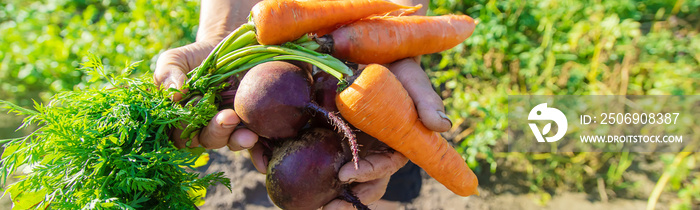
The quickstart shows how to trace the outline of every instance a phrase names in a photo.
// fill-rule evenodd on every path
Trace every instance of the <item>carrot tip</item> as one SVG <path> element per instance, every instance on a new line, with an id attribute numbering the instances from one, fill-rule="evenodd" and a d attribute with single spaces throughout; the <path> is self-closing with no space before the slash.
<path id="1" fill-rule="evenodd" d="M 410 14 L 414 13 L 418 10 L 422 8 L 422 4 L 417 4 L 417 5 L 410 7 L 412 6 L 408 6 L 404 12 L 404 13 L 408 13 Z"/>

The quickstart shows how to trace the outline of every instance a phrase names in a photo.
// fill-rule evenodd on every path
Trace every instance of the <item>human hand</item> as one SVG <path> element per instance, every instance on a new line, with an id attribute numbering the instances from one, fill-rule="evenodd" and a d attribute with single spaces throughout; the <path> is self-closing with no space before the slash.
<path id="1" fill-rule="evenodd" d="M 196 43 L 168 51 L 161 56 L 158 61 L 155 78 L 157 83 L 165 87 L 181 88 L 186 78 L 186 72 L 199 65 L 213 48 L 215 44 L 227 34 L 226 28 L 232 29 L 231 24 L 222 24 L 226 26 L 213 27 L 222 23 L 210 24 L 201 24 Z M 409 59 L 405 59 L 389 65 L 389 68 L 403 84 L 413 99 L 420 117 L 423 122 L 429 129 L 440 132 L 446 131 L 451 127 L 451 123 L 445 115 L 441 99 L 433 90 L 427 77 L 416 61 Z M 339 174 L 339 178 L 343 181 L 360 183 L 352 189 L 364 202 L 370 203 L 380 199 L 386 189 L 390 176 L 405 164 L 407 160 L 403 155 L 397 152 L 383 153 L 368 155 L 360 164 L 361 170 L 355 170 L 354 166 L 344 165 Z M 227 145 L 233 150 L 248 148 L 256 168 L 262 173 L 266 173 L 267 160 L 263 155 L 265 148 L 257 143 L 257 135 L 246 129 L 234 129 L 240 121 L 234 110 L 222 110 L 200 134 L 193 139 L 191 146 L 196 146 L 200 143 L 207 148 L 217 148 Z M 334 200 L 326 206 L 327 209 L 349 207 L 349 203 Z M 178 147 L 184 147 L 186 142 L 179 138 L 180 131 L 174 131 L 173 136 Z M 205 14 L 230 14 L 218 12 L 201 12 L 204 19 Z M 174 95 L 173 100 L 179 100 L 182 96 Z M 202 7 L 203 11 L 207 8 L 203 0 Z M 228 18 L 241 15 L 223 15 Z M 219 9 L 229 7 L 221 6 L 215 6 Z M 210 34 L 205 31 L 215 31 Z"/>
<path id="2" fill-rule="evenodd" d="M 444 107 L 441 99 L 433 89 L 427 76 L 423 70 L 417 62 L 417 58 L 408 58 L 393 63 L 387 66 L 396 76 L 403 85 L 413 100 L 419 115 L 420 119 L 426 127 L 434 131 L 441 132 L 447 131 L 451 128 L 452 124 L 444 113 Z M 379 200 L 384 194 L 391 175 L 392 175 L 407 163 L 408 159 L 398 152 L 383 152 L 369 155 L 360 161 L 358 171 L 351 162 L 346 164 L 340 169 L 339 175 L 339 179 L 344 182 L 355 182 L 360 183 L 351 189 L 363 203 L 368 204 Z M 340 199 L 336 199 L 327 204 L 323 209 L 354 209 L 351 204 Z"/>
<path id="3" fill-rule="evenodd" d="M 423 124 L 429 129 L 438 132 L 443 132 L 447 131 L 452 127 L 452 123 L 445 113 L 444 106 L 440 97 L 433 89 L 429 79 L 419 64 L 420 57 L 414 57 L 397 61 L 387 66 L 402 84 L 412 98 L 418 112 L 419 117 Z M 346 182 L 357 182 L 361 183 L 351 189 L 363 203 L 368 204 L 380 200 L 386 190 L 390 177 L 397 171 L 407 163 L 408 159 L 398 152 L 391 153 L 380 153 L 367 156 L 360 162 L 360 168 L 356 171 L 352 163 L 344 164 L 339 173 L 339 180 Z M 405 5 L 411 5 L 422 4 L 425 6 L 418 11 L 413 15 L 424 15 L 427 9 L 428 1 L 424 0 L 392 0 L 393 2 Z M 354 209 L 351 204 L 339 199 L 334 199 L 322 209 Z"/>
<path id="4" fill-rule="evenodd" d="M 385 192 L 391 176 L 406 164 L 408 160 L 405 156 L 398 152 L 390 152 L 382 152 L 370 154 L 359 161 L 359 168 L 355 169 L 353 163 L 348 163 L 341 167 L 338 178 L 341 182 L 348 183 L 358 183 L 350 189 L 355 196 L 363 203 L 368 205 L 381 199 Z M 352 204 L 341 199 L 334 199 L 323 207 L 324 210 L 347 209 L 355 209 Z"/>
<path id="5" fill-rule="evenodd" d="M 211 120 L 209 124 L 200 131 L 199 135 L 195 135 L 191 140 L 190 147 L 196 147 L 200 145 L 208 149 L 215 149 L 227 146 L 232 150 L 238 150 L 250 148 L 257 142 L 258 136 L 248 129 L 235 129 L 240 122 L 239 117 L 233 109 L 224 109 L 215 115 Z M 213 45 L 209 45 L 205 42 L 197 42 L 182 47 L 169 50 L 161 54 L 157 62 L 155 74 L 155 82 L 162 87 L 181 89 L 186 78 L 186 72 L 190 71 L 200 63 L 209 53 L 213 49 Z M 183 130 L 172 130 L 171 137 L 176 147 L 181 148 L 185 148 L 187 139 L 179 138 Z M 175 94 L 172 99 L 176 101 L 181 100 L 181 94 Z M 183 93 L 188 90 L 182 90 Z"/>
<path id="6" fill-rule="evenodd" d="M 378 152 L 366 156 L 359 161 L 359 169 L 356 170 L 353 163 L 347 163 L 340 169 L 338 178 L 343 182 L 350 183 L 359 183 L 351 189 L 363 203 L 367 204 L 379 200 L 384 194 L 391 175 L 397 171 L 407 163 L 408 159 L 399 152 Z M 416 105 L 421 120 L 429 129 L 440 132 L 447 131 L 451 126 L 450 120 L 444 116 L 444 107 L 440 98 L 433 89 L 427 76 L 415 59 L 410 58 L 398 61 L 387 66 L 397 77 L 407 90 Z M 262 173 L 266 173 L 267 163 L 268 159 L 263 155 L 265 148 L 258 144 L 249 150 L 255 166 L 258 171 Z M 351 204 L 340 199 L 336 199 L 327 204 L 323 209 L 354 209 Z"/>
<path id="7" fill-rule="evenodd" d="M 154 76 L 155 83 L 164 88 L 170 88 L 181 89 L 186 79 L 186 74 L 201 63 L 224 37 L 237 26 L 246 22 L 247 13 L 257 1 L 252 0 L 242 1 L 215 0 L 211 1 L 202 1 L 200 16 L 200 24 L 196 42 L 185 46 L 168 50 L 162 53 L 157 60 Z M 224 109 L 212 118 L 208 126 L 204 127 L 191 141 L 190 147 L 196 147 L 200 145 L 208 149 L 213 149 L 227 146 L 232 150 L 238 150 L 250 148 L 257 142 L 258 136 L 253 132 L 247 129 L 235 129 L 241 120 L 233 109 Z M 171 137 L 174 143 L 177 148 L 184 148 L 188 139 L 180 139 L 181 130 L 172 130 Z M 175 101 L 180 101 L 182 97 L 181 93 L 176 93 L 171 97 Z M 188 90 L 181 90 L 184 94 Z"/>

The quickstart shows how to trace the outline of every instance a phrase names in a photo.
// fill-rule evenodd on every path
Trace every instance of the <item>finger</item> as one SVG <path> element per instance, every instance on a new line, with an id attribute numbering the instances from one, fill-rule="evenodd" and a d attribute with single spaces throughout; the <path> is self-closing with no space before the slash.
<path id="1" fill-rule="evenodd" d="M 399 81 L 403 84 L 409 95 L 413 100 L 419 115 L 419 117 L 422 122 L 428 129 L 439 132 L 443 132 L 447 131 L 452 127 L 452 123 L 449 118 L 445 115 L 445 110 L 442 100 L 433 88 L 428 77 L 419 64 L 409 57 L 396 62 L 389 65 L 389 69 L 394 73 Z"/>
<path id="2" fill-rule="evenodd" d="M 339 172 L 339 180 L 343 182 L 364 182 L 385 177 L 389 177 L 406 164 L 408 160 L 405 156 L 398 152 L 388 152 L 386 153 L 382 153 L 372 154 L 359 161 L 359 168 L 355 169 L 353 163 L 348 163 L 342 166 Z"/>
<path id="3" fill-rule="evenodd" d="M 191 44 L 177 48 L 171 49 L 164 52 L 158 57 L 154 74 L 154 79 L 156 84 L 164 88 L 172 88 L 181 89 L 186 79 L 186 73 L 190 71 L 200 64 L 208 55 L 213 50 L 214 45 L 208 42 L 196 42 Z M 175 101 L 179 101 L 183 95 L 177 93 L 171 98 Z M 183 93 L 187 91 L 182 89 Z"/>
<path id="4" fill-rule="evenodd" d="M 351 204 L 343 200 L 339 199 L 335 199 L 333 200 L 324 206 L 323 206 L 322 210 L 350 210 L 355 209 Z"/>
<path id="5" fill-rule="evenodd" d="M 230 150 L 235 151 L 251 148 L 254 146 L 258 139 L 258 135 L 251 131 L 251 130 L 243 128 L 241 128 L 234 131 L 234 132 L 230 137 L 228 140 L 227 144 Z"/>
<path id="6" fill-rule="evenodd" d="M 233 109 L 224 109 L 215 115 L 207 126 L 203 128 L 199 136 L 200 137 L 199 142 L 201 145 L 208 149 L 215 149 L 220 148 L 226 146 L 232 133 L 234 132 L 235 128 L 241 121 Z"/>
<path id="7" fill-rule="evenodd" d="M 188 139 L 182 139 L 181 136 L 182 132 L 183 134 L 183 130 L 179 129 L 173 129 L 170 135 L 171 139 L 176 147 L 179 148 L 183 148 L 187 147 L 187 145 Z M 191 141 L 189 148 L 199 147 L 199 140 L 197 135 L 195 135 Z M 182 123 L 182 127 L 184 128 L 188 125 Z"/>
<path id="8" fill-rule="evenodd" d="M 359 198 L 362 203 L 369 204 L 376 201 L 380 200 L 383 195 L 385 194 L 387 186 L 391 177 L 389 176 L 363 183 L 357 185 L 352 188 L 352 192 Z"/>
<path id="9" fill-rule="evenodd" d="M 269 162 L 268 158 L 263 155 L 264 151 L 264 145 L 260 144 L 256 144 L 250 149 L 248 149 L 249 155 L 250 153 L 251 160 L 253 164 L 258 171 L 263 174 L 266 174 L 267 166 Z"/>
<path id="10" fill-rule="evenodd" d="M 363 204 L 367 205 L 377 201 L 385 194 L 386 190 L 390 177 L 381 178 L 364 183 L 359 184 L 351 189 L 352 193 L 354 193 Z M 339 199 L 333 200 L 323 207 L 324 210 L 328 210 L 330 209 L 334 210 L 339 209 L 355 209 L 352 204 L 346 201 Z"/>

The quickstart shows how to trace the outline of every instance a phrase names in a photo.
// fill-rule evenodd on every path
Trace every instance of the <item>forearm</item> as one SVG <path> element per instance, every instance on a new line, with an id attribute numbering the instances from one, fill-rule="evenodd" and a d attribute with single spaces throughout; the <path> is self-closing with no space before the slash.
<path id="1" fill-rule="evenodd" d="M 257 0 L 202 0 L 201 3 L 199 27 L 196 40 L 199 42 L 203 41 L 214 42 L 218 42 L 236 28 L 245 23 L 252 7 L 259 1 Z"/>

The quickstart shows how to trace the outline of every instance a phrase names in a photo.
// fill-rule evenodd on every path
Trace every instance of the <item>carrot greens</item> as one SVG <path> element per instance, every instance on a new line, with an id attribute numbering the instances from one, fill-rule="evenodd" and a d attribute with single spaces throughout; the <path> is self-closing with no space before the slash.
<path id="1" fill-rule="evenodd" d="M 220 172 L 198 178 L 199 174 L 188 172 L 203 149 L 190 151 L 175 148 L 168 138 L 167 131 L 180 126 L 180 121 L 190 121 L 195 110 L 189 110 L 167 98 L 168 92 L 160 89 L 147 77 L 128 79 L 128 71 L 136 66 L 127 67 L 127 73 L 115 76 L 106 74 L 99 59 L 93 57 L 83 65 L 90 75 L 108 80 L 113 88 L 94 88 L 57 94 L 49 104 L 35 104 L 36 112 L 3 102 L 4 107 L 26 117 L 23 126 L 34 124 L 41 126 L 34 133 L 22 138 L 6 140 L 0 171 L 1 178 L 0 183 L 5 186 L 8 177 L 22 166 L 27 173 L 20 181 L 5 188 L 15 205 L 22 205 L 28 208 L 42 208 L 49 206 L 54 209 L 107 208 L 131 209 L 136 208 L 170 208 L 175 209 L 192 208 L 196 198 L 187 194 L 189 189 L 203 189 L 218 182 L 230 188 L 230 182 Z"/>

